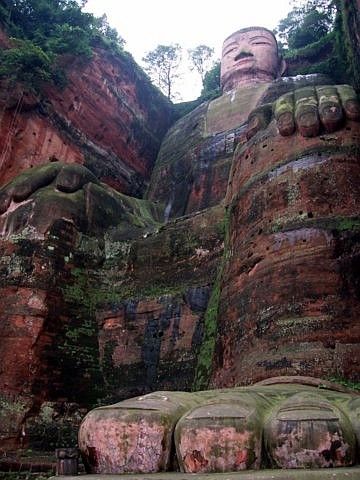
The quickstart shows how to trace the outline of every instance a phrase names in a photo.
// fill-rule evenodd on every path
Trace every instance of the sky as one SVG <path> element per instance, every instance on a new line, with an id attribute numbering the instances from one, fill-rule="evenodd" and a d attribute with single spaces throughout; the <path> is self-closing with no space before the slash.
<path id="1" fill-rule="evenodd" d="M 262 26 L 272 30 L 276 27 L 280 19 L 284 18 L 291 9 L 291 0 L 221 0 L 217 2 L 209 0 L 181 0 L 177 2 L 166 0 L 88 0 L 85 10 L 99 16 L 105 13 L 111 27 L 115 28 L 126 41 L 125 49 L 130 52 L 138 63 L 143 66 L 142 58 L 147 52 L 156 48 L 158 44 L 168 45 L 174 43 L 180 44 L 184 50 L 184 70 L 176 88 L 179 93 L 178 101 L 185 101 L 197 98 L 200 93 L 201 85 L 200 77 L 196 74 L 189 72 L 185 66 L 187 59 L 186 50 L 204 44 L 215 49 L 215 58 L 220 58 L 222 44 L 225 38 L 237 30 L 251 26 Z"/>

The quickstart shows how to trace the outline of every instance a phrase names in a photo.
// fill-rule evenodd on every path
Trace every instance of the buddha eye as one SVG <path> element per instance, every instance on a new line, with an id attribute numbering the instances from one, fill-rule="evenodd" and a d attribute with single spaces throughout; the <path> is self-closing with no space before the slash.
<path id="1" fill-rule="evenodd" d="M 252 45 L 271 45 L 267 42 L 253 42 Z"/>
<path id="2" fill-rule="evenodd" d="M 234 48 L 232 48 L 225 53 L 225 55 L 227 55 L 234 51 L 235 50 L 235 46 Z"/>

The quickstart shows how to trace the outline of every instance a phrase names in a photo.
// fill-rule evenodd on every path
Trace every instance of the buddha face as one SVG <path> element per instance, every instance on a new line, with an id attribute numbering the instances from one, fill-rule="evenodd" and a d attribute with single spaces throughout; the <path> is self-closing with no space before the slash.
<path id="1" fill-rule="evenodd" d="M 276 39 L 270 31 L 266 29 L 258 27 L 253 27 L 237 31 L 225 40 L 223 46 L 221 66 L 221 83 L 224 92 L 231 90 L 239 86 L 244 85 L 271 81 L 279 77 L 283 73 L 284 65 L 279 58 Z"/>

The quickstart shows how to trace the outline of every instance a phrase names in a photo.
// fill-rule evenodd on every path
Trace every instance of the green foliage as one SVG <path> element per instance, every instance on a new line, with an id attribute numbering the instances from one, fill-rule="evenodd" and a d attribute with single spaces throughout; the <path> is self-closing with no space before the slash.
<path id="1" fill-rule="evenodd" d="M 342 73 L 343 69 L 340 64 L 340 59 L 335 52 L 335 32 L 331 32 L 318 41 L 296 50 L 287 50 L 284 55 L 284 57 L 288 65 L 288 75 L 299 75 L 316 73 L 329 75 L 331 77 L 337 82 L 341 83 L 345 82 Z"/>
<path id="2" fill-rule="evenodd" d="M 15 46 L 11 49 L 0 51 L 0 77 L 6 77 L 12 81 L 17 81 L 22 82 L 34 88 L 40 81 L 49 81 L 52 77 L 52 68 L 51 57 L 44 52 L 41 48 L 33 44 L 31 41 L 18 39 L 14 42 Z"/>
<path id="3" fill-rule="evenodd" d="M 222 279 L 225 263 L 228 259 L 228 253 L 230 210 L 226 210 L 223 222 L 218 226 L 224 236 L 224 251 L 221 263 L 218 270 L 204 317 L 204 335 L 200 349 L 198 359 L 193 386 L 193 391 L 203 390 L 207 388 L 210 380 L 212 365 L 218 327 L 218 315 L 220 300 Z"/>
<path id="4" fill-rule="evenodd" d="M 209 71 L 207 71 L 204 77 L 203 84 L 203 88 L 201 94 L 201 99 L 208 99 L 215 98 L 221 94 L 220 81 L 220 61 L 218 60 Z"/>
<path id="5" fill-rule="evenodd" d="M 205 74 L 209 69 L 214 51 L 214 49 L 209 47 L 205 45 L 200 45 L 195 48 L 187 50 L 191 64 L 191 69 L 197 71 L 201 77 L 202 84 L 204 82 Z"/>
<path id="6" fill-rule="evenodd" d="M 285 59 L 290 58 L 293 60 L 301 60 L 305 61 L 311 59 L 317 59 L 325 53 L 327 52 L 332 53 L 334 47 L 335 35 L 333 31 L 317 41 L 298 49 L 294 50 L 287 50 L 284 55 Z"/>
<path id="7" fill-rule="evenodd" d="M 178 69 L 179 69 L 181 58 L 181 47 L 177 44 L 173 44 L 171 45 L 159 45 L 153 50 L 148 52 L 142 59 L 145 64 L 144 68 L 155 85 L 159 87 L 162 92 L 170 99 L 175 98 L 175 93 L 173 90 L 175 80 L 179 77 Z"/>
<path id="8" fill-rule="evenodd" d="M 347 2 L 337 0 L 338 12 L 335 28 L 336 40 L 336 46 L 337 56 L 339 60 L 339 65 L 343 73 L 343 81 L 346 81 L 352 84 L 357 91 L 360 91 L 360 50 L 359 52 L 360 41 L 358 37 L 360 17 L 360 13 L 356 5 L 356 0 L 351 0 Z"/>
<path id="9" fill-rule="evenodd" d="M 354 390 L 360 391 L 360 382 L 354 381 L 341 377 L 331 377 L 327 379 L 329 380 L 328 381 L 336 383 L 341 385 L 347 388 Z"/>
<path id="10" fill-rule="evenodd" d="M 68 54 L 80 56 L 86 60 L 92 57 L 92 46 L 98 45 L 118 51 L 122 49 L 124 42 L 118 35 L 116 31 L 110 27 L 105 16 L 98 18 L 89 13 L 83 12 L 81 8 L 87 2 L 81 2 L 81 6 L 76 0 L 5 0 L 4 5 L 0 5 L 0 22 L 3 26 L 12 40 L 12 48 L 3 51 L 0 57 L 1 63 L 0 76 L 19 81 L 34 89 L 38 89 L 42 82 L 51 80 L 59 84 L 64 84 L 64 77 L 58 66 L 59 55 Z"/>
<path id="11" fill-rule="evenodd" d="M 46 44 L 47 50 L 57 54 L 62 54 L 71 52 L 77 55 L 83 55 L 89 58 L 92 56 L 92 51 L 90 45 L 88 32 L 79 27 L 74 27 L 68 24 L 64 24 L 55 26 L 55 35 L 49 39 Z"/>
<path id="12" fill-rule="evenodd" d="M 278 35 L 283 45 L 287 45 L 291 49 L 297 49 L 318 41 L 330 32 L 334 24 L 336 8 L 335 4 L 333 0 L 325 0 L 317 2 L 309 0 L 305 2 L 298 2 L 284 19 L 280 20 L 278 27 L 275 31 Z"/>
<path id="13" fill-rule="evenodd" d="M 360 56 L 356 36 L 357 26 L 359 22 L 359 14 L 354 0 L 347 2 L 339 0 L 330 0 L 312 1 L 308 0 L 304 2 L 296 1 L 293 11 L 289 13 L 288 17 L 280 22 L 277 32 L 282 41 L 287 42 L 288 35 L 293 36 L 294 42 L 288 41 L 289 47 L 293 47 L 302 43 L 301 38 L 305 39 L 307 30 L 311 29 L 311 20 L 315 18 L 313 14 L 315 7 L 319 14 L 317 18 L 325 19 L 323 31 L 328 27 L 328 33 L 322 36 L 317 32 L 308 36 L 306 42 L 319 36 L 320 38 L 300 48 L 286 48 L 282 51 L 288 63 L 288 75 L 316 73 L 328 74 L 337 83 L 351 83 L 358 91 L 360 87 Z M 306 16 L 310 24 L 303 20 Z M 303 31 L 301 25 L 306 27 Z M 300 29 L 304 33 L 303 37 Z"/>
<path id="14" fill-rule="evenodd" d="M 314 9 L 304 15 L 300 22 L 296 21 L 296 25 L 292 25 L 287 32 L 287 42 L 290 49 L 297 49 L 318 41 L 322 38 L 329 32 L 330 24 L 329 18 L 326 14 Z M 283 25 L 279 28 L 280 32 L 284 25 Z"/>

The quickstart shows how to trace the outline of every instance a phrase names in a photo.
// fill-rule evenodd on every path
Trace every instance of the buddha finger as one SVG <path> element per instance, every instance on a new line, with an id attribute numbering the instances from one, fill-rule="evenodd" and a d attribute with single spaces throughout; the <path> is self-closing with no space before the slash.
<path id="1" fill-rule="evenodd" d="M 294 109 L 294 97 L 293 93 L 289 93 L 282 96 L 275 102 L 275 117 L 279 131 L 282 136 L 288 136 L 293 134 L 295 130 Z"/>
<path id="2" fill-rule="evenodd" d="M 316 92 L 314 87 L 306 87 L 294 91 L 295 107 L 295 121 L 300 134 L 305 137 L 313 137 L 319 135 L 320 125 L 320 121 L 318 111 L 318 104 Z"/>
<path id="3" fill-rule="evenodd" d="M 320 120 L 323 125 L 326 132 L 333 132 L 340 128 L 344 120 L 344 114 L 342 108 L 340 99 L 337 90 L 335 86 L 320 86 L 316 88 L 318 99 Z"/>
<path id="4" fill-rule="evenodd" d="M 355 120 L 360 121 L 360 103 L 354 89 L 349 85 L 339 85 L 335 88 L 337 88 L 338 93 L 341 100 L 342 106 L 345 112 L 346 116 L 349 120 Z"/>
<path id="5" fill-rule="evenodd" d="M 270 122 L 272 117 L 272 104 L 265 104 L 251 112 L 248 118 L 248 122 L 247 127 L 246 136 L 248 140 L 254 136 L 257 132 L 266 128 Z"/>

